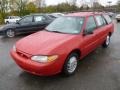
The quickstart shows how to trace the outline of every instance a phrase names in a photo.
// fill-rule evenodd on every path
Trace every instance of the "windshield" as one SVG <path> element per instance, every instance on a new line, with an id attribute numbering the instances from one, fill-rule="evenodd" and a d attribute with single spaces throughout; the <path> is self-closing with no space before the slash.
<path id="1" fill-rule="evenodd" d="M 17 22 L 21 23 L 19 24 L 30 23 L 33 21 L 33 16 L 26 16 L 24 17 Z"/>
<path id="2" fill-rule="evenodd" d="M 64 33 L 72 34 L 76 34 L 80 33 L 81 30 L 84 22 L 84 18 L 80 17 L 72 17 L 64 16 L 66 17 L 62 17 L 58 18 L 55 20 L 48 26 L 46 28 L 47 31 L 55 32 Z"/>

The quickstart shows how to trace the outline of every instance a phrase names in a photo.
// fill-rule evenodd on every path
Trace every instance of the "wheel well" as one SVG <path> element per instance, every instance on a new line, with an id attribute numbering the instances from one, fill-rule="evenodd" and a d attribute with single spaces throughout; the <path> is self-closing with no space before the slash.
<path id="1" fill-rule="evenodd" d="M 109 36 L 113 35 L 111 34 L 113 33 L 109 32 Z"/>
<path id="2" fill-rule="evenodd" d="M 66 62 L 66 60 L 70 54 L 75 53 L 77 53 L 80 58 L 81 52 L 79 49 L 75 49 L 71 51 L 67 56 L 64 63 Z M 63 65 L 64 67 L 64 64 Z M 62 69 L 63 69 L 63 68 L 62 67 Z"/>
<path id="3" fill-rule="evenodd" d="M 79 49 L 75 49 L 71 51 L 70 54 L 73 53 L 77 53 L 79 56 L 80 58 L 81 54 L 81 51 Z"/>
<path id="4" fill-rule="evenodd" d="M 9 28 L 4 32 L 6 33 L 9 29 L 10 31 L 10 29 L 14 31 L 16 35 L 16 33 L 15 30 L 13 28 Z"/>
<path id="5" fill-rule="evenodd" d="M 9 28 L 5 31 L 9 30 L 13 30 L 14 32 L 14 29 L 13 28 Z"/>
<path id="6" fill-rule="evenodd" d="M 6 23 L 9 23 L 9 21 L 6 21 Z"/>

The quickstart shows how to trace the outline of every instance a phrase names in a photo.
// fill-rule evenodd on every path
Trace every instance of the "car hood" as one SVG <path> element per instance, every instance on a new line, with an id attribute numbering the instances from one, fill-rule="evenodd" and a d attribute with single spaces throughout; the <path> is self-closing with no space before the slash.
<path id="1" fill-rule="evenodd" d="M 40 32 L 33 34 L 22 39 L 16 43 L 16 47 L 18 51 L 19 50 L 25 53 L 27 53 L 33 55 L 44 55 L 49 54 L 49 53 L 60 45 L 67 41 L 71 40 L 74 36 L 75 38 L 75 35 L 67 34 L 63 34 L 51 32 L 44 31 L 40 31 Z"/>
<path id="2" fill-rule="evenodd" d="M 17 24 L 5 24 L 7 25 L 2 25 L 2 28 L 1 26 L 0 30 L 11 28 L 15 28 L 19 25 Z"/>

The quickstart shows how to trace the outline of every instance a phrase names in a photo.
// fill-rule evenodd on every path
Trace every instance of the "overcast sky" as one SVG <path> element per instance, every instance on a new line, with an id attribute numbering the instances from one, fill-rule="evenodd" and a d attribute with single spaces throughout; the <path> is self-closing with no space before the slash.
<path id="1" fill-rule="evenodd" d="M 46 4 L 49 5 L 53 5 L 63 2 L 68 1 L 66 0 L 46 0 Z M 108 5 L 107 1 L 108 3 L 108 1 L 112 1 L 112 4 L 116 4 L 117 0 L 97 0 L 103 5 Z M 87 0 L 85 1 L 89 2 L 91 0 Z M 81 1 L 79 0 L 78 0 L 79 2 Z M 84 0 L 82 0 L 84 1 L 86 0 Z"/>

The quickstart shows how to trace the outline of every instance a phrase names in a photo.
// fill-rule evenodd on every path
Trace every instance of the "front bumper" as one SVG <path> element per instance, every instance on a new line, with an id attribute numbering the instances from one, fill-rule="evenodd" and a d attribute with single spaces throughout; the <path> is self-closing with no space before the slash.
<path id="1" fill-rule="evenodd" d="M 12 57 L 19 66 L 24 70 L 30 73 L 41 76 L 47 76 L 54 75 L 61 72 L 62 66 L 63 65 L 58 62 L 61 60 L 57 60 L 53 62 L 49 63 L 40 63 L 33 61 L 29 59 L 26 59 L 18 55 L 16 52 L 12 51 L 11 50 L 11 55 Z"/>
<path id="2" fill-rule="evenodd" d="M 3 35 L 4 36 L 5 35 L 5 31 L 0 31 L 0 35 L 2 36 Z"/>
<path id="3" fill-rule="evenodd" d="M 116 20 L 120 20 L 120 18 L 116 18 Z"/>

